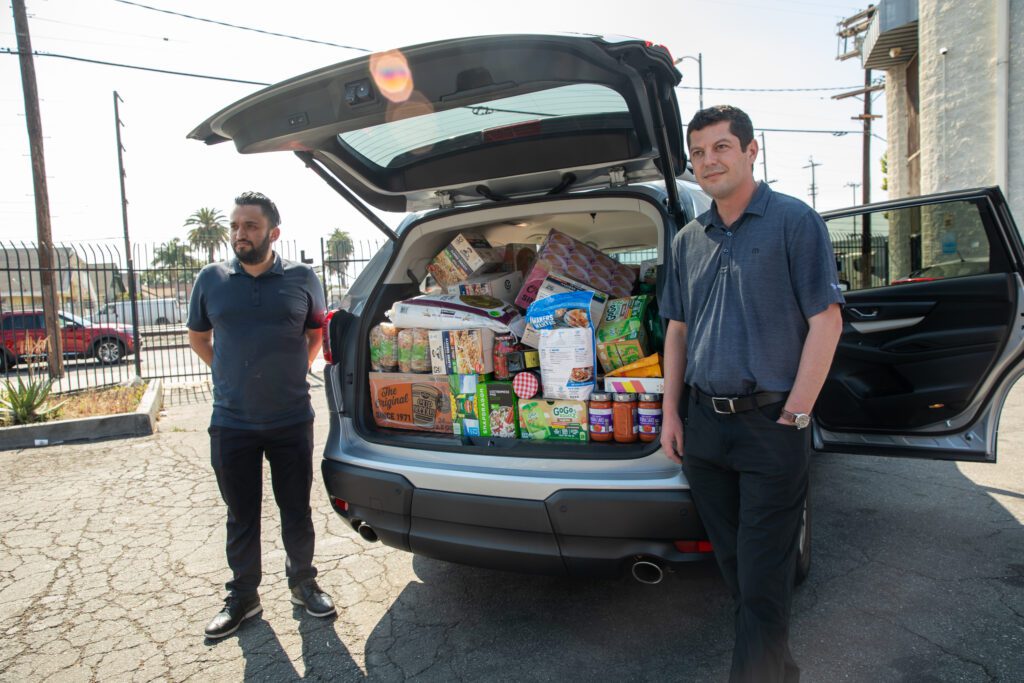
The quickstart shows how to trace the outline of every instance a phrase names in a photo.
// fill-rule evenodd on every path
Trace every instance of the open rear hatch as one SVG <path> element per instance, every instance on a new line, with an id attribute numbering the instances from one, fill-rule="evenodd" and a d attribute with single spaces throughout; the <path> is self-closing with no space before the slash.
<path id="1" fill-rule="evenodd" d="M 363 57 L 326 67 L 266 88 L 223 109 L 193 130 L 188 137 L 213 144 L 232 139 L 239 152 L 293 151 L 341 184 L 378 210 L 404 212 L 584 188 L 674 178 L 685 169 L 681 124 L 673 88 L 681 79 L 666 48 L 635 39 L 582 36 L 507 35 L 445 40 Z M 674 183 L 668 183 L 672 210 L 679 208 Z"/>

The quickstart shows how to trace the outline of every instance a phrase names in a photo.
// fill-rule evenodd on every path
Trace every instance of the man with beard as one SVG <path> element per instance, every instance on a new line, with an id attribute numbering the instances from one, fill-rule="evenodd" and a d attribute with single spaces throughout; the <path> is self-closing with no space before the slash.
<path id="1" fill-rule="evenodd" d="M 242 621 L 263 611 L 257 589 L 262 577 L 260 538 L 263 457 L 269 462 L 275 499 L 280 511 L 286 570 L 292 603 L 304 607 L 310 615 L 322 617 L 336 613 L 332 599 L 315 583 L 314 534 L 309 501 L 312 481 L 313 414 L 306 375 L 320 347 L 325 304 L 321 284 L 309 266 L 284 260 L 270 248 L 280 235 L 278 210 L 272 201 L 261 193 L 247 192 L 237 196 L 230 222 L 230 238 L 235 257 L 225 262 L 209 264 L 198 274 L 191 297 L 187 325 L 191 349 L 212 369 L 214 401 L 210 428 L 211 460 L 221 494 L 228 509 L 226 555 L 233 577 L 226 585 L 228 592 L 223 609 L 206 625 L 205 634 L 210 639 L 222 638 L 236 631 Z"/>

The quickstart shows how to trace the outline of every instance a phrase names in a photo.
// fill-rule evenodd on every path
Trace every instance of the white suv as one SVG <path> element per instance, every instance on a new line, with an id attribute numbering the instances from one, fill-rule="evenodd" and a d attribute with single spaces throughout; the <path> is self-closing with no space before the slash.
<path id="1" fill-rule="evenodd" d="M 394 302 L 418 294 L 432 258 L 460 231 L 481 234 L 494 244 L 542 242 L 553 227 L 620 260 L 658 259 L 658 293 L 671 262 L 670 243 L 677 230 L 710 205 L 686 171 L 682 126 L 674 92 L 680 78 L 666 49 L 640 40 L 581 36 L 492 36 L 429 43 L 333 65 L 265 89 L 217 113 L 189 135 L 210 144 L 232 139 L 240 152 L 292 151 L 388 236 L 326 326 L 326 379 L 331 427 L 321 467 L 332 506 L 363 538 L 434 558 L 501 569 L 554 574 L 615 576 L 631 569 L 638 580 L 658 582 L 663 568 L 708 557 L 711 550 L 680 467 L 666 459 L 657 444 L 561 443 L 407 432 L 377 427 L 372 417 L 368 391 L 369 333 Z M 874 212 L 876 227 L 889 216 L 957 201 L 981 213 L 992 255 L 989 272 L 968 278 L 848 292 L 847 330 L 815 416 L 814 442 L 816 450 L 994 461 L 996 421 L 1005 393 L 1021 371 L 1020 242 L 998 190 L 981 190 L 835 213 L 837 222 Z M 810 559 L 810 517 L 805 513 L 798 576 L 806 576 Z M 393 232 L 365 204 L 383 211 L 414 212 Z"/>

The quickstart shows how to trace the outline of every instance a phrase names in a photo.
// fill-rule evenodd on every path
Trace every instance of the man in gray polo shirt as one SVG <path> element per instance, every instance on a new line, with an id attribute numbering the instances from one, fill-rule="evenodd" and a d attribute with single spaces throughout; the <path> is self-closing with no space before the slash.
<path id="1" fill-rule="evenodd" d="M 228 511 L 226 553 L 233 575 L 223 609 L 207 625 L 204 635 L 214 640 L 235 632 L 242 621 L 263 611 L 257 591 L 262 575 L 260 540 L 263 457 L 269 462 L 275 499 L 279 509 L 291 600 L 315 617 L 335 614 L 333 602 L 317 585 L 313 560 L 315 539 L 310 506 L 314 417 L 306 375 L 320 347 L 325 304 L 321 285 L 311 267 L 282 259 L 270 247 L 280 236 L 280 216 L 274 203 L 260 193 L 246 192 L 236 198 L 229 229 L 234 259 L 208 265 L 198 274 L 191 297 L 187 324 L 191 348 L 213 371 L 214 402 L 210 428 L 212 465 Z"/>
<path id="2" fill-rule="evenodd" d="M 688 126 L 687 139 L 695 176 L 702 189 L 714 199 L 711 209 L 684 227 L 673 240 L 671 269 L 659 308 L 666 319 L 664 421 L 661 444 L 668 458 L 681 462 L 720 569 L 736 603 L 736 635 L 730 680 L 735 681 L 796 681 L 800 674 L 788 647 L 789 616 L 798 545 L 798 531 L 807 490 L 810 444 L 809 415 L 826 377 L 842 328 L 840 305 L 843 301 L 828 234 L 821 218 L 807 205 L 753 180 L 753 165 L 758 151 L 750 118 L 735 107 L 719 106 L 699 111 Z"/>

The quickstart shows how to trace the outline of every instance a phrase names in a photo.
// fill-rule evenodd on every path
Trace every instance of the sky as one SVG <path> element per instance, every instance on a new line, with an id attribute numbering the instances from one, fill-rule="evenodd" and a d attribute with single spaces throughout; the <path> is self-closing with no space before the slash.
<path id="1" fill-rule="evenodd" d="M 259 3 L 234 0 L 138 0 L 141 5 L 308 39 L 294 40 L 168 14 L 120 0 L 26 0 L 34 51 L 226 78 L 272 83 L 330 64 L 378 51 L 451 37 L 505 33 L 571 32 L 633 36 L 665 45 L 676 58 L 702 56 L 705 106 L 727 102 L 748 111 L 756 128 L 852 131 L 845 135 L 765 131 L 766 171 L 774 189 L 811 202 L 809 160 L 815 160 L 819 212 L 860 203 L 861 190 L 846 186 L 861 179 L 861 123 L 850 119 L 863 109 L 859 98 L 834 101 L 830 97 L 864 83 L 859 60 L 837 61 L 836 23 L 867 5 L 829 0 L 663 0 L 564 2 L 521 0 L 508 4 L 458 0 L 440 2 L 349 2 L 305 0 L 287 3 Z M 321 239 L 340 227 L 358 240 L 379 240 L 380 233 L 290 153 L 239 155 L 230 143 L 210 146 L 186 139 L 187 133 L 209 116 L 262 86 L 163 74 L 38 55 L 36 62 L 54 241 L 121 240 L 122 229 L 112 92 L 120 93 L 130 235 L 134 243 L 160 243 L 187 234 L 184 222 L 199 207 L 231 212 L 232 198 L 245 189 L 260 190 L 275 200 L 282 214 L 282 239 L 293 240 L 309 254 L 318 253 Z M 29 151 L 18 57 L 0 53 L 0 241 L 35 239 L 36 227 Z M 684 78 L 677 94 L 684 124 L 698 108 L 698 71 L 695 59 L 684 59 L 678 66 Z M 875 120 L 872 142 L 872 201 L 884 200 L 878 160 L 885 148 L 885 118 Z M 0 20 L 0 48 L 17 49 L 10 7 L 5 24 Z M 401 214 L 381 214 L 387 224 L 398 225 Z M 878 95 L 872 107 L 884 114 L 884 98 Z M 771 92 L 757 89 L 804 89 L 824 90 Z M 330 42 L 362 50 L 318 44 L 309 40 Z"/>

